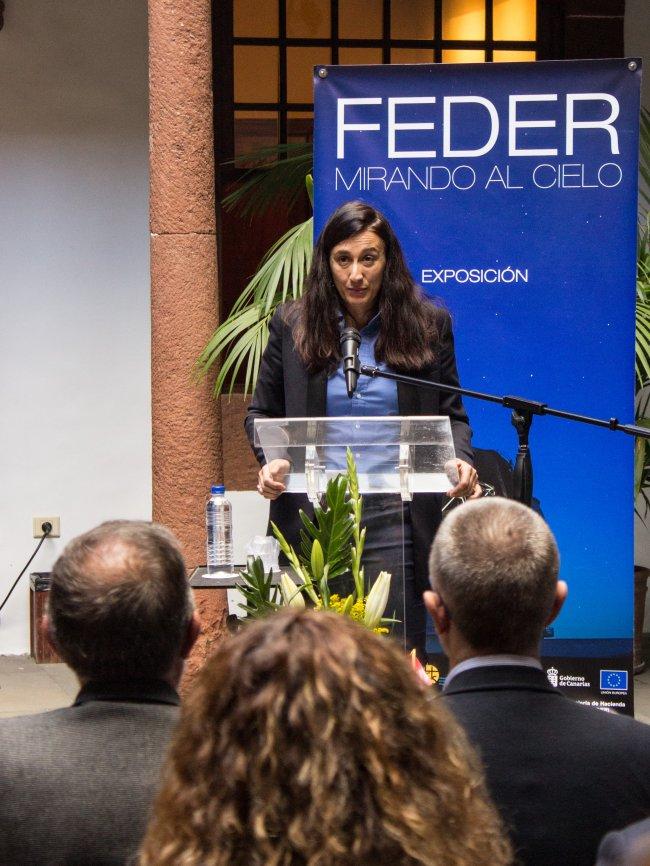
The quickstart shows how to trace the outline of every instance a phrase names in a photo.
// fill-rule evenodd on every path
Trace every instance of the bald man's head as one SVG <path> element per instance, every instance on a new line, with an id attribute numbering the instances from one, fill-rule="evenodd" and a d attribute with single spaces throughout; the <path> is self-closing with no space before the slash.
<path id="1" fill-rule="evenodd" d="M 528 654 L 539 643 L 544 627 L 553 609 L 558 582 L 559 556 L 554 537 L 544 520 L 530 508 L 512 500 L 492 497 L 465 503 L 444 519 L 433 543 L 430 558 L 430 577 L 432 588 L 442 599 L 456 628 L 473 649 L 484 652 Z"/>
<path id="2" fill-rule="evenodd" d="M 53 567 L 49 606 L 50 629 L 60 654 L 82 679 L 131 679 L 164 678 L 179 658 L 193 609 L 184 561 L 177 542 L 172 534 L 162 526 L 138 521 L 114 521 L 103 524 L 71 541 Z"/>

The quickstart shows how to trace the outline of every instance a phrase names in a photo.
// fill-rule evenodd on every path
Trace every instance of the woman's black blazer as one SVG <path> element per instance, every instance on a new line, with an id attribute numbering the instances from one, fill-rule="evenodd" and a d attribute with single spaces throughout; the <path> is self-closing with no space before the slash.
<path id="1" fill-rule="evenodd" d="M 258 380 L 245 422 L 246 433 L 261 466 L 265 462 L 262 450 L 253 447 L 254 418 L 291 417 L 324 417 L 326 412 L 327 371 L 310 374 L 296 352 L 290 323 L 286 320 L 284 307 L 280 307 L 272 317 L 269 328 L 269 340 L 262 358 Z M 472 463 L 471 430 L 460 396 L 397 383 L 399 415 L 446 415 L 450 417 L 453 440 L 457 457 Z M 441 494 L 416 494 L 410 504 L 413 536 L 415 576 L 418 588 L 424 590 L 428 585 L 428 555 L 431 543 L 441 518 Z M 429 368 L 413 372 L 419 377 L 452 385 L 459 385 L 450 317 L 445 313 L 435 361 Z M 280 527 L 288 541 L 299 549 L 300 520 L 298 513 L 300 507 L 312 516 L 313 510 L 306 496 L 299 494 L 284 494 L 270 503 L 270 519 Z"/>

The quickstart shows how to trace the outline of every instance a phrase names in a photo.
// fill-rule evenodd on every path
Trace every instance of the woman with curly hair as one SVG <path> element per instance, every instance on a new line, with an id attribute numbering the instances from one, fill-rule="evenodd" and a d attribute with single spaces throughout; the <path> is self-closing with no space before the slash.
<path id="1" fill-rule="evenodd" d="M 163 783 L 141 851 L 140 866 L 449 866 L 499 866 L 512 862 L 497 812 L 488 799 L 477 761 L 458 725 L 437 701 L 430 699 L 415 678 L 402 651 L 391 640 L 378 637 L 344 617 L 329 613 L 290 609 L 255 623 L 223 643 L 206 665 L 185 704 L 163 776 Z"/>

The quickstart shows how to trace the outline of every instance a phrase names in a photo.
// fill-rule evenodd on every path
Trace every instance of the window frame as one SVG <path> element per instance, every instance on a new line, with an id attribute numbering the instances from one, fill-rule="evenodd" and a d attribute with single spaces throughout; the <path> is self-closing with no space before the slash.
<path id="1" fill-rule="evenodd" d="M 212 0 L 213 40 L 215 109 L 214 114 L 216 161 L 229 181 L 235 179 L 241 172 L 232 166 L 222 167 L 225 161 L 233 158 L 235 141 L 235 111 L 263 111 L 278 117 L 278 143 L 286 143 L 289 124 L 288 114 L 294 112 L 313 112 L 313 103 L 290 102 L 287 98 L 287 49 L 291 47 L 325 47 L 331 49 L 331 64 L 338 64 L 340 48 L 380 48 L 382 53 L 382 64 L 390 64 L 391 48 L 411 48 L 432 50 L 434 63 L 441 63 L 444 49 L 484 50 L 486 62 L 493 62 L 494 50 L 536 51 L 538 59 L 547 58 L 554 48 L 553 44 L 545 44 L 545 34 L 554 35 L 555 30 L 547 25 L 553 20 L 548 14 L 548 3 L 537 0 L 537 36 L 536 40 L 493 40 L 493 0 L 485 0 L 485 38 L 481 40 L 451 40 L 442 38 L 443 8 L 444 0 L 434 0 L 434 36 L 430 39 L 392 39 L 391 34 L 391 0 L 382 0 L 382 34 L 380 38 L 364 39 L 346 39 L 339 37 L 338 26 L 339 0 L 330 0 L 330 38 L 287 37 L 287 0 L 278 0 L 278 35 L 274 37 L 251 37 L 235 36 L 233 26 L 233 0 Z M 235 102 L 234 97 L 234 48 L 239 45 L 278 47 L 279 86 L 277 102 Z"/>

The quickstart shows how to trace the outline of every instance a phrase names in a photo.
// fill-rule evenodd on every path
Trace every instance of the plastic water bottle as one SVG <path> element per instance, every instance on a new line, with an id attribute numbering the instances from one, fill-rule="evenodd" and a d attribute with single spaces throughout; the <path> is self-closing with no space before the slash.
<path id="1" fill-rule="evenodd" d="M 226 572 L 233 573 L 232 517 L 231 503 L 225 497 L 225 487 L 221 485 L 212 485 L 211 494 L 206 504 L 207 558 L 207 573 Z"/>

